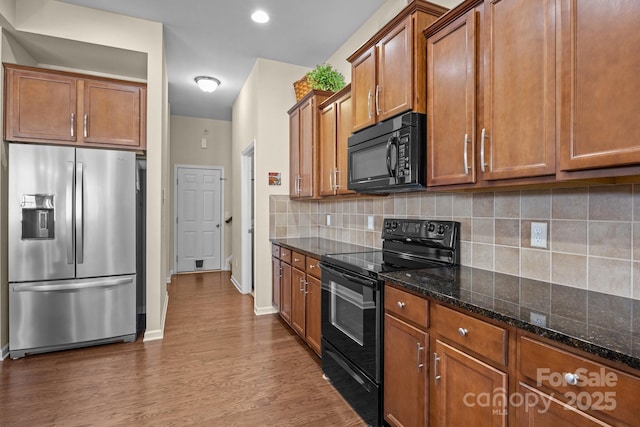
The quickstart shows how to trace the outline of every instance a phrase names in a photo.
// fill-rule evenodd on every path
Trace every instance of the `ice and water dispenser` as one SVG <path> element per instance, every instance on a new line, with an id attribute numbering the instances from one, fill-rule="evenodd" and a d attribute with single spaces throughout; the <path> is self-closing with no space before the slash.
<path id="1" fill-rule="evenodd" d="M 24 194 L 21 201 L 22 223 L 22 239 L 36 239 L 40 240 L 45 239 L 53 239 L 55 235 L 55 228 L 54 195 L 50 194 Z"/>

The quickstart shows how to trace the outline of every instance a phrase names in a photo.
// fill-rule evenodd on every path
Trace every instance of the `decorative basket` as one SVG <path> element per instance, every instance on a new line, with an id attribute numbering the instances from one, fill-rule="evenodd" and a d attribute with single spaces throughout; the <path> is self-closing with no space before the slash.
<path id="1" fill-rule="evenodd" d="M 294 88 L 296 96 L 296 101 L 298 101 L 304 97 L 304 96 L 312 90 L 311 85 L 307 80 L 306 75 L 299 80 L 293 83 Z"/>

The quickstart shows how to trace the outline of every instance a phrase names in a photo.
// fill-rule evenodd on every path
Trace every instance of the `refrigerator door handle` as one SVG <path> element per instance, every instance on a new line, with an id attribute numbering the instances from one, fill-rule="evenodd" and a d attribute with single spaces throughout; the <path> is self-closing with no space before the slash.
<path id="1" fill-rule="evenodd" d="M 75 213 L 76 221 L 75 231 L 77 264 L 82 264 L 84 260 L 83 257 L 83 188 L 84 172 L 83 163 L 78 162 L 76 165 L 76 172 L 75 205 L 76 209 Z"/>
<path id="2" fill-rule="evenodd" d="M 73 251 L 74 247 L 74 243 L 73 214 L 73 190 L 74 168 L 74 162 L 70 161 L 67 164 L 66 200 L 65 218 L 66 222 L 66 230 L 68 230 L 69 236 L 67 240 L 67 264 L 73 264 L 74 260 Z"/>
<path id="3" fill-rule="evenodd" d="M 62 291 L 68 291 L 81 290 L 93 288 L 106 288 L 119 286 L 129 284 L 133 282 L 133 277 L 127 277 L 125 278 L 120 278 L 112 280 L 102 280 L 79 283 L 51 284 L 23 284 L 17 285 L 13 288 L 12 292 L 39 292 Z"/>

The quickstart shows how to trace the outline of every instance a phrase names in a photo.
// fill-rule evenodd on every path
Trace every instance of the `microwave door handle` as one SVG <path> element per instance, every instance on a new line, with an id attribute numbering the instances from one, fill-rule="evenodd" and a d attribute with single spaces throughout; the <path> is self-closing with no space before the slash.
<path id="1" fill-rule="evenodd" d="M 386 165 L 388 173 L 389 176 L 393 177 L 393 172 L 391 168 L 391 148 L 393 137 L 389 137 L 386 147 Z"/>

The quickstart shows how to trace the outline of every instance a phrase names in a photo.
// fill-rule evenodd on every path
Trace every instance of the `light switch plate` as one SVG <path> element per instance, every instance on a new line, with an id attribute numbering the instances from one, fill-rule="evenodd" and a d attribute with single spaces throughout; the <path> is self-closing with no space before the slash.
<path id="1" fill-rule="evenodd" d="M 332 215 L 328 214 L 326 216 L 326 225 L 329 226 L 331 225 L 331 216 Z"/>
<path id="2" fill-rule="evenodd" d="M 374 217 L 371 215 L 369 215 L 368 218 L 368 222 L 367 224 L 368 230 L 373 230 L 374 228 Z"/>
<path id="3" fill-rule="evenodd" d="M 537 222 L 531 222 L 531 247 L 547 248 L 547 223 Z"/>

